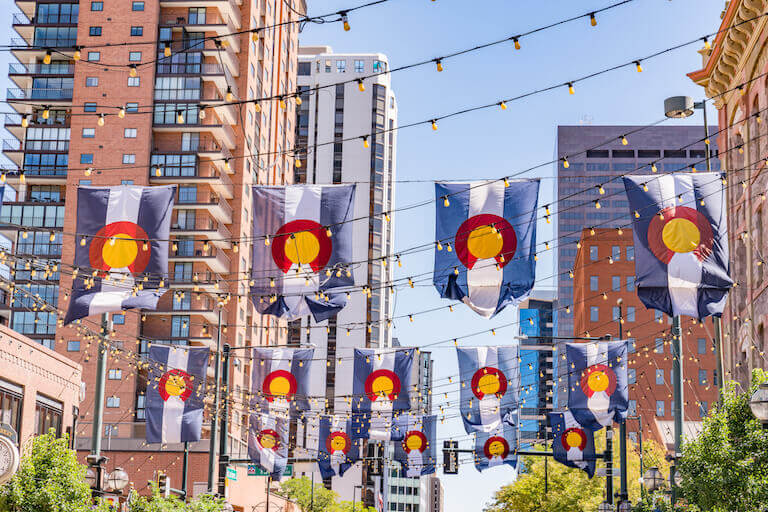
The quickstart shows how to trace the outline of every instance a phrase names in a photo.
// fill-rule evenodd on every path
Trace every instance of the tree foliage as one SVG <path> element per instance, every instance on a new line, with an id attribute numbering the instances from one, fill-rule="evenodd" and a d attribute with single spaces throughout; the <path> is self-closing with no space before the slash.
<path id="1" fill-rule="evenodd" d="M 128 509 L 129 512 L 222 512 L 224 505 L 224 500 L 210 495 L 203 495 L 185 503 L 177 497 L 173 495 L 167 498 L 161 496 L 156 485 L 152 485 L 152 492 L 150 496 L 141 496 L 134 490 L 131 491 L 130 502 Z"/>
<path id="2" fill-rule="evenodd" d="M 18 471 L 10 481 L 0 488 L 0 511 L 17 512 L 84 512 L 92 508 L 91 490 L 84 479 L 86 467 L 78 462 L 74 451 L 68 448 L 68 436 L 58 438 L 51 433 L 35 437 L 25 445 Z"/>
<path id="3" fill-rule="evenodd" d="M 749 406 L 750 397 L 760 383 L 768 381 L 768 373 L 757 368 L 752 374 L 752 386 L 745 393 L 738 393 L 734 382 L 728 382 L 724 390 L 722 405 L 716 407 L 704 421 L 703 430 L 696 438 L 686 441 L 682 448 L 682 456 L 678 467 L 682 477 L 682 493 L 686 500 L 704 510 L 714 512 L 750 512 L 768 510 L 768 432 L 753 415 Z"/>
<path id="4" fill-rule="evenodd" d="M 327 489 L 320 483 L 314 483 L 314 495 L 312 491 L 313 486 L 311 479 L 305 476 L 300 478 L 294 478 L 281 483 L 280 485 L 281 489 L 278 494 L 296 503 L 302 512 L 351 512 L 352 508 L 352 502 L 348 501 L 338 502 L 339 495 L 333 491 Z M 367 512 L 375 512 L 375 509 L 364 507 L 361 502 L 355 502 L 354 511 Z"/>
<path id="5" fill-rule="evenodd" d="M 558 463 L 551 459 L 545 462 L 544 457 L 535 457 L 529 456 L 520 458 L 524 468 L 516 481 L 499 489 L 494 495 L 491 503 L 485 508 L 485 512 L 595 512 L 605 496 L 605 478 L 595 477 L 590 480 L 584 472 Z M 640 496 L 640 460 L 638 447 L 628 440 L 628 484 L 631 501 L 637 501 Z M 663 449 L 654 441 L 644 441 L 643 447 L 644 466 L 657 465 L 666 470 Z M 595 434 L 596 449 L 597 453 L 603 453 L 605 446 L 604 430 Z M 614 437 L 614 472 L 618 476 L 619 460 L 618 439 Z M 619 477 L 614 479 L 614 490 L 619 491 Z M 547 491 L 545 494 L 545 463 L 546 469 Z"/>

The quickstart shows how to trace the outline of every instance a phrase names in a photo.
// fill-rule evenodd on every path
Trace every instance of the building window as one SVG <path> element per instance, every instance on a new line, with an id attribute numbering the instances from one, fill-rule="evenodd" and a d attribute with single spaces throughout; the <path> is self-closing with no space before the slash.
<path id="1" fill-rule="evenodd" d="M 656 369 L 655 372 L 655 381 L 657 385 L 664 385 L 665 383 L 664 373 L 664 369 Z"/>
<path id="2" fill-rule="evenodd" d="M 82 131 L 82 137 L 85 138 L 94 138 L 95 136 L 95 128 L 83 128 Z"/>
<path id="3" fill-rule="evenodd" d="M 713 369 L 713 384 L 714 386 L 718 386 L 720 385 L 718 375 L 716 368 L 714 371 Z"/>
<path id="4" fill-rule="evenodd" d="M 142 52 L 138 51 L 133 51 L 129 52 L 129 61 L 132 62 L 140 62 L 142 58 Z"/>
<path id="5" fill-rule="evenodd" d="M 91 4 L 91 8 L 90 6 L 91 11 L 103 11 L 103 1 L 92 1 Z"/>
<path id="6" fill-rule="evenodd" d="M 128 88 L 129 87 L 139 87 L 140 85 L 140 77 L 130 77 L 129 75 L 127 83 Z"/>
<path id="7" fill-rule="evenodd" d="M 125 128 L 124 131 L 124 137 L 127 138 L 136 138 L 137 136 L 137 129 L 135 128 Z"/>
<path id="8" fill-rule="evenodd" d="M 134 154 L 123 154 L 123 158 L 122 160 L 123 164 L 135 164 L 136 162 L 136 155 Z"/>
<path id="9" fill-rule="evenodd" d="M 386 63 L 382 61 L 376 60 L 373 63 L 373 72 L 378 73 L 387 71 L 386 70 Z"/>
<path id="10" fill-rule="evenodd" d="M 134 102 L 128 102 L 130 103 L 126 103 L 126 112 L 138 112 L 138 103 Z"/>
<path id="11" fill-rule="evenodd" d="M 626 290 L 630 292 L 634 291 L 635 289 L 635 277 L 633 276 L 627 276 L 626 279 Z"/>
<path id="12" fill-rule="evenodd" d="M 654 320 L 659 323 L 661 323 L 662 322 L 663 314 L 662 312 L 658 310 L 654 310 Z"/>
<path id="13" fill-rule="evenodd" d="M 612 291 L 620 291 L 621 289 L 621 276 L 612 276 Z"/>
<path id="14" fill-rule="evenodd" d="M 699 414 L 702 419 L 706 417 L 708 413 L 708 402 L 706 401 L 703 401 L 699 402 Z"/>
<path id="15" fill-rule="evenodd" d="M 83 108 L 84 112 L 96 112 L 97 108 L 97 104 L 96 103 L 86 102 Z"/>
<path id="16" fill-rule="evenodd" d="M 110 369 L 108 372 L 108 379 L 111 380 L 121 380 L 122 378 L 122 370 L 120 369 Z"/>
<path id="17" fill-rule="evenodd" d="M 621 256 L 621 247 L 619 246 L 612 246 L 612 259 L 615 261 L 619 261 Z"/>
<path id="18" fill-rule="evenodd" d="M 99 83 L 99 81 L 98 77 L 86 77 L 86 87 L 97 87 Z"/>
<path id="19" fill-rule="evenodd" d="M 144 1 L 136 1 L 132 2 L 132 11 L 144 11 L 145 5 Z"/>
<path id="20" fill-rule="evenodd" d="M 620 307 L 616 306 L 615 306 L 613 307 L 612 308 L 612 321 L 618 321 L 620 318 Z"/>
<path id="21" fill-rule="evenodd" d="M 136 398 L 136 420 L 142 420 L 146 419 L 145 409 L 146 399 L 146 394 L 138 394 Z"/>
<path id="22" fill-rule="evenodd" d="M 118 325 L 124 325 L 125 323 L 125 315 L 123 314 L 113 314 L 112 317 L 113 324 Z M 122 180 L 122 184 L 133 184 L 132 180 Z M 124 183 L 127 181 L 131 181 L 131 183 Z"/>
<path id="23" fill-rule="evenodd" d="M 636 416 L 637 414 L 637 401 L 635 400 L 629 400 L 628 407 L 628 415 L 631 416 Z"/>
<path id="24" fill-rule="evenodd" d="M 102 35 L 102 27 L 100 26 L 92 26 L 90 27 L 89 28 L 89 36 L 97 37 Z"/>
<path id="25" fill-rule="evenodd" d="M 599 307 L 593 306 L 591 307 L 590 308 L 590 321 L 595 322 L 599 321 Z"/>
<path id="26" fill-rule="evenodd" d="M 626 249 L 626 257 L 627 261 L 634 261 L 635 256 L 634 255 L 634 246 L 627 246 Z"/>
<path id="27" fill-rule="evenodd" d="M 628 380 L 628 384 L 636 384 L 636 369 L 632 368 L 628 368 L 627 370 Z"/>
<path id="28" fill-rule="evenodd" d="M 89 51 L 87 54 L 87 60 L 90 62 L 96 62 L 100 60 L 100 52 L 98 51 Z"/>
<path id="29" fill-rule="evenodd" d="M 697 341 L 697 348 L 698 354 L 705 354 L 706 352 L 706 339 L 702 338 L 698 338 Z"/>
<path id="30" fill-rule="evenodd" d="M 363 60 L 355 60 L 354 63 L 354 69 L 356 73 L 361 73 L 365 72 L 365 61 Z"/>
<path id="31" fill-rule="evenodd" d="M 109 408 L 119 408 L 120 406 L 120 397 L 112 396 L 106 398 L 106 407 Z"/>
<path id="32" fill-rule="evenodd" d="M 114 424 L 106 424 L 108 425 L 104 425 L 104 436 L 109 437 L 115 436 L 115 438 L 118 434 L 118 425 Z"/>
<path id="33" fill-rule="evenodd" d="M 663 417 L 665 413 L 664 408 L 665 410 L 665 402 L 661 400 L 657 400 L 656 403 L 656 416 L 661 417 Z"/>
<path id="34" fill-rule="evenodd" d="M 706 386 L 707 384 L 707 370 L 701 369 L 698 371 L 698 375 L 699 385 Z"/>
<path id="35" fill-rule="evenodd" d="M 130 30 L 130 35 L 135 37 L 138 36 L 142 36 L 143 34 L 143 27 L 141 26 L 132 26 Z"/>
<path id="36" fill-rule="evenodd" d="M 91 153 L 81 153 L 80 158 L 80 163 L 83 164 L 93 164 L 94 159 L 94 155 Z"/>
<path id="37" fill-rule="evenodd" d="M 38 395 L 35 410 L 35 424 L 36 426 L 35 435 L 42 435 L 47 433 L 52 430 L 57 437 L 61 436 L 62 418 L 63 404 L 54 400 Z"/>
<path id="38" fill-rule="evenodd" d="M 664 353 L 664 342 L 663 338 L 657 338 L 655 339 L 654 352 L 657 353 Z"/>
<path id="39" fill-rule="evenodd" d="M 629 338 L 627 339 L 628 353 L 634 353 L 636 350 L 636 342 L 635 338 Z"/>
<path id="40" fill-rule="evenodd" d="M 189 315 L 173 315 L 172 318 L 172 327 L 171 336 L 175 338 L 185 338 L 189 336 Z"/>
<path id="41" fill-rule="evenodd" d="M 134 180 L 121 180 L 121 185 L 134 185 Z M 124 318 L 124 314 L 119 316 L 123 316 Z M 124 324 L 124 319 L 123 322 Z"/>
<path id="42" fill-rule="evenodd" d="M 593 291 L 598 291 L 599 285 L 599 277 L 597 276 L 590 276 L 590 290 Z"/>
<path id="43" fill-rule="evenodd" d="M 590 260 L 595 261 L 598 259 L 598 247 L 596 246 L 590 246 L 589 250 L 590 254 Z"/>
<path id="44" fill-rule="evenodd" d="M 635 320 L 636 308 L 631 306 L 630 306 L 628 307 L 627 308 L 627 316 L 626 321 L 631 322 L 635 322 Z"/>
<path id="45" fill-rule="evenodd" d="M 18 432 L 20 432 L 23 394 L 23 388 L 18 388 L 14 385 L 9 383 L 6 385 L 0 385 L 0 421 L 10 425 Z"/>

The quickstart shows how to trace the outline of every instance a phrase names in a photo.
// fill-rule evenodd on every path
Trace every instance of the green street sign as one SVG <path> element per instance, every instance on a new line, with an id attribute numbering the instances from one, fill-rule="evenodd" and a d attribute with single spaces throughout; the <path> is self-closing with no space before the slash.
<path id="1" fill-rule="evenodd" d="M 233 481 L 237 481 L 237 472 L 236 468 L 232 467 L 227 467 L 226 470 L 226 478 L 229 480 Z"/>
<path id="2" fill-rule="evenodd" d="M 247 473 L 248 476 L 269 476 L 270 473 L 267 472 L 258 467 L 254 464 L 248 464 Z M 281 476 L 293 477 L 293 468 L 291 464 L 287 464 Z"/>

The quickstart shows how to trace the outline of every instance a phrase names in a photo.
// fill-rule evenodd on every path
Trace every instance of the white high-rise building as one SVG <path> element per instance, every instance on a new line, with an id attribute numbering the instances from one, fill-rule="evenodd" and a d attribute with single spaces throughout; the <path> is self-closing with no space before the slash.
<path id="1" fill-rule="evenodd" d="M 289 323 L 289 343 L 315 345 L 315 359 L 327 358 L 328 364 L 314 367 L 312 378 L 315 384 L 326 386 L 326 407 L 338 414 L 348 413 L 351 407 L 344 398 L 352 394 L 352 350 L 357 347 L 379 348 L 392 346 L 392 337 L 386 319 L 391 316 L 393 297 L 385 284 L 392 280 L 391 265 L 382 264 L 381 258 L 392 253 L 394 225 L 383 217 L 394 205 L 397 107 L 388 72 L 368 79 L 363 77 L 388 70 L 387 57 L 381 54 L 334 54 L 330 47 L 306 47 L 299 50 L 297 83 L 303 101 L 297 109 L 296 130 L 296 146 L 303 149 L 295 157 L 301 161 L 294 174 L 296 183 L 320 184 L 357 183 L 354 210 L 354 229 L 353 270 L 356 286 L 368 285 L 372 291 L 369 299 L 361 292 L 352 293 L 345 308 L 334 318 L 327 322 L 327 329 L 306 329 L 308 324 L 314 326 L 314 320 L 306 318 Z M 344 500 L 361 499 L 361 491 L 371 506 L 382 491 L 379 479 L 363 473 L 359 462 L 342 477 L 332 478 L 332 488 Z M 306 447 L 310 453 L 317 446 L 316 431 L 311 424 L 305 429 L 300 423 L 296 430 L 297 445 Z M 315 483 L 321 480 L 315 464 L 296 464 L 294 475 L 314 473 Z M 351 81 L 352 82 L 313 90 L 317 87 Z M 296 458 L 303 456 L 297 449 Z"/>

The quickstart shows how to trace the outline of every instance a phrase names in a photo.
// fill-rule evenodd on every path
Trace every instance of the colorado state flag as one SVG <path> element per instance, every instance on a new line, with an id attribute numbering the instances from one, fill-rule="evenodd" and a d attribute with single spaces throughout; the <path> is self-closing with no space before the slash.
<path id="1" fill-rule="evenodd" d="M 359 442 L 353 442 L 351 421 L 343 416 L 322 416 L 319 423 L 318 448 L 318 465 L 323 478 L 328 478 L 336 475 L 341 476 L 359 459 Z"/>
<path id="2" fill-rule="evenodd" d="M 487 432 L 477 432 L 475 435 L 475 442 L 474 457 L 476 470 L 480 471 L 505 464 L 515 468 L 517 464 L 518 434 L 518 430 L 519 426 L 516 420 L 514 424 L 506 423 L 502 423 L 496 428 Z M 514 418 L 517 419 L 516 413 Z"/>
<path id="3" fill-rule="evenodd" d="M 538 180 L 511 181 L 507 187 L 502 181 L 454 183 L 436 183 L 436 244 L 433 281 L 442 298 L 460 300 L 481 316 L 490 317 L 504 309 L 507 305 L 519 303 L 529 295 L 535 280 L 536 213 L 539 185 Z"/>
<path id="4" fill-rule="evenodd" d="M 595 453 L 594 436 L 592 430 L 583 427 L 574 417 L 569 410 L 562 412 L 553 412 L 549 413 L 551 427 L 553 434 L 553 455 L 555 460 L 567 466 L 580 469 L 586 472 L 590 479 L 594 476 L 597 458 Z"/>
<path id="5" fill-rule="evenodd" d="M 569 389 L 568 396 L 568 409 L 580 424 L 592 430 L 597 430 L 614 422 L 623 423 L 627 415 L 628 403 L 627 365 L 627 341 L 622 341 L 608 342 L 566 343 L 566 354 Z"/>
<path id="6" fill-rule="evenodd" d="M 208 348 L 192 348 L 175 345 L 163 345 L 151 344 L 149 350 L 149 374 L 146 398 L 146 443 L 172 443 L 195 442 L 200 440 L 203 415 L 206 375 L 210 352 Z"/>
<path id="7" fill-rule="evenodd" d="M 352 410 L 353 416 L 353 433 L 355 438 L 386 440 L 393 440 L 393 412 L 409 410 L 410 406 L 409 389 L 411 385 L 411 376 L 414 354 L 414 349 L 385 349 L 381 350 L 365 349 L 354 349 L 354 358 Z"/>
<path id="8" fill-rule="evenodd" d="M 716 173 L 697 173 L 656 176 L 624 176 L 624 182 L 632 213 L 636 262 L 636 279 L 638 296 L 646 307 L 659 310 L 671 315 L 688 315 L 699 319 L 712 315 L 721 316 L 728 292 L 733 283 L 729 276 L 729 257 L 725 200 L 720 175 Z"/>
<path id="9" fill-rule="evenodd" d="M 461 348 L 457 349 L 460 377 L 460 409 L 466 432 L 489 431 L 499 428 L 504 421 L 510 421 L 507 415 L 512 414 L 519 408 L 520 392 L 519 345 L 515 342 L 507 346 L 496 346 Z"/>
<path id="10" fill-rule="evenodd" d="M 352 253 L 353 212 L 355 185 L 293 185 L 283 187 L 257 186 L 253 188 L 253 209 L 254 213 L 253 236 L 252 299 L 258 312 L 292 319 L 311 313 L 317 322 L 330 318 L 346 306 L 346 294 L 333 293 L 333 289 L 355 285 L 351 271 Z"/>
<path id="11" fill-rule="evenodd" d="M 73 283 L 65 324 L 91 315 L 133 308 L 156 309 L 158 300 L 165 291 L 160 286 L 161 281 L 167 278 L 171 216 L 176 190 L 175 186 L 146 187 L 122 185 L 111 187 L 77 187 L 76 240 L 74 266 L 80 271 Z"/>
<path id="12" fill-rule="evenodd" d="M 309 374 L 314 353 L 314 349 L 264 348 L 253 348 L 252 388 L 252 406 L 264 413 L 277 414 L 308 410 L 310 406 L 308 398 L 311 396 L 309 378 Z"/>
<path id="13" fill-rule="evenodd" d="M 272 479 L 279 481 L 287 464 L 288 456 L 289 432 L 289 420 L 271 416 L 266 414 L 252 413 L 250 417 L 248 444 L 249 457 L 254 464 L 271 475 Z"/>
<path id="14" fill-rule="evenodd" d="M 406 477 L 416 477 L 435 473 L 435 430 L 436 416 L 403 414 L 395 420 L 399 429 L 405 433 L 402 441 L 395 444 L 395 453 L 394 459 L 402 464 Z"/>

